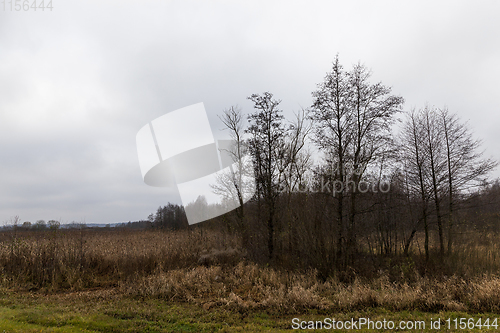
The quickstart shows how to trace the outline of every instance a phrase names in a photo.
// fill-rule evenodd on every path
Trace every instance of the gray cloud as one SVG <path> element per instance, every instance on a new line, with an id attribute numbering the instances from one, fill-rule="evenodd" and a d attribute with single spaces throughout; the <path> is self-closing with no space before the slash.
<path id="1" fill-rule="evenodd" d="M 260 1 L 228 2 L 220 1 L 89 2 L 54 2 L 53 12 L 0 12 L 0 222 L 18 214 L 22 220 L 59 219 L 63 221 L 112 222 L 142 219 L 168 201 L 179 202 L 178 195 L 167 189 L 149 187 L 142 182 L 135 145 L 135 135 L 143 125 L 167 112 L 199 102 L 204 102 L 216 138 L 225 137 L 216 114 L 231 105 L 239 104 L 246 113 L 252 111 L 247 96 L 269 90 L 280 100 L 287 115 L 311 103 L 311 93 L 329 69 L 335 54 L 339 53 L 341 61 L 347 68 L 360 60 L 373 70 L 373 78 L 393 87 L 393 92 L 406 97 L 406 108 L 421 107 L 427 102 L 438 107 L 446 106 L 469 122 L 478 137 L 483 137 L 486 154 L 499 159 L 500 123 L 498 95 L 500 68 L 496 63 L 500 56 L 496 35 L 500 27 L 496 18 L 500 5 L 496 2 L 475 3 L 460 1 L 405 3 L 394 1 L 369 2 L 277 1 L 272 3 Z"/>

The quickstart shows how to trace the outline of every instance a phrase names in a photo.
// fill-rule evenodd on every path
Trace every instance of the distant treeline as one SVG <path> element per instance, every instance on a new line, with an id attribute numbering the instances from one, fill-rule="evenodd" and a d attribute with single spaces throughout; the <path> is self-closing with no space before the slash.
<path id="1" fill-rule="evenodd" d="M 89 223 L 91 224 L 74 222 L 66 224 L 62 224 L 58 221 L 54 220 L 50 220 L 46 222 L 45 220 L 38 220 L 34 223 L 27 221 L 20 223 L 15 221 L 11 224 L 7 224 L 2 226 L 2 230 L 7 231 L 14 230 L 23 231 L 44 231 L 48 230 L 71 229 L 85 229 L 98 228 L 102 229 L 115 228 L 140 229 L 148 229 L 153 227 L 150 221 L 145 220 L 124 222 L 120 223 L 115 223 L 101 224 Z"/>

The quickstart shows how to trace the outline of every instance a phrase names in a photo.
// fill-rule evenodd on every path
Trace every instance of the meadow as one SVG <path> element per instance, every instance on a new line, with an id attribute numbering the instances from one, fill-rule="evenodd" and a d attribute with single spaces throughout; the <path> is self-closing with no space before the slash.
<path id="1" fill-rule="evenodd" d="M 443 261 L 436 256 L 424 266 L 418 250 L 407 257 L 387 256 L 375 273 L 353 272 L 354 278 L 347 282 L 333 275 L 324 280 L 315 269 L 286 269 L 278 263 L 258 263 L 249 259 L 237 234 L 198 229 L 172 231 L 162 230 L 131 230 L 124 228 L 82 229 L 77 230 L 3 231 L 0 235 L 1 328 L 7 332 L 42 331 L 81 331 L 96 332 L 147 331 L 156 332 L 189 331 L 260 331 L 291 329 L 292 318 L 299 316 L 310 320 L 327 317 L 348 318 L 364 316 L 391 318 L 422 318 L 463 316 L 492 318 L 500 312 L 499 237 L 494 231 L 476 238 L 473 234 L 465 234 L 453 253 Z M 446 275 L 452 265 L 456 274 Z"/>

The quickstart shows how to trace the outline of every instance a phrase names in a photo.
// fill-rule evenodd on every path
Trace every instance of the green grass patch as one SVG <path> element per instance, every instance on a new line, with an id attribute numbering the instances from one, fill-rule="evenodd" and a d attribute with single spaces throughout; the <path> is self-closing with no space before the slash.
<path id="1" fill-rule="evenodd" d="M 298 318 L 302 321 L 321 321 L 326 317 L 344 321 L 364 317 L 374 321 L 387 319 L 397 322 L 401 320 L 424 320 L 427 325 L 424 332 L 448 331 L 446 326 L 439 330 L 429 328 L 428 324 L 431 320 L 463 317 L 476 319 L 497 318 L 495 314 L 470 314 L 457 312 L 428 313 L 419 311 L 411 311 L 393 312 L 382 309 L 368 309 L 364 311 L 345 313 L 328 313 L 315 310 L 293 315 L 283 315 L 261 311 L 238 312 L 214 306 L 208 310 L 197 304 L 168 302 L 156 299 L 145 299 L 123 296 L 112 291 L 95 290 L 93 291 L 52 294 L 5 292 L 0 296 L 0 332 L 270 332 L 289 332 L 292 327 L 292 318 Z M 489 330 L 483 329 L 475 329 L 456 330 L 462 332 L 481 332 Z M 409 333 L 423 330 L 408 330 Z M 341 330 L 322 330 L 326 331 L 343 331 Z M 490 327 L 491 332 L 497 331 Z"/>

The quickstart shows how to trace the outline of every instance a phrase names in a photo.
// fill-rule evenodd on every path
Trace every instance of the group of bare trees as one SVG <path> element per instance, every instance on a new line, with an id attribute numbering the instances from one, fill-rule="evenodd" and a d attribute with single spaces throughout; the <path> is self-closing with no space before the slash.
<path id="1" fill-rule="evenodd" d="M 243 206 L 240 169 L 231 180 L 241 204 L 234 214 L 245 244 L 250 249 L 265 249 L 267 260 L 277 260 L 291 254 L 304 258 L 308 252 L 311 263 L 323 262 L 325 267 L 344 269 L 353 265 L 360 253 L 391 252 L 399 252 L 408 256 L 417 234 L 423 234 L 425 239 L 425 257 L 429 259 L 431 239 L 436 229 L 438 242 L 438 255 L 442 257 L 452 252 L 457 209 L 479 185 L 485 184 L 490 171 L 496 167 L 497 162 L 482 157 L 479 140 L 474 139 L 469 126 L 445 108 L 440 110 L 427 106 L 417 111 L 403 112 L 403 97 L 391 94 L 391 88 L 371 81 L 371 72 L 360 63 L 345 71 L 337 56 L 331 69 L 313 93 L 313 103 L 309 108 L 301 110 L 293 121 L 286 120 L 280 107 L 280 101 L 270 93 L 254 94 L 247 98 L 254 103 L 254 110 L 246 118 L 238 107 L 229 107 L 220 117 L 229 131 L 234 143 L 231 151 L 235 161 L 241 161 L 244 154 L 251 156 L 255 181 L 255 196 Z M 401 126 L 394 125 L 399 115 L 405 115 Z M 381 187 L 384 182 L 386 191 L 369 190 Z M 315 154 L 307 147 L 316 147 Z M 222 218 L 227 223 L 227 216 Z"/>
<path id="2" fill-rule="evenodd" d="M 437 109 L 427 106 L 417 111 L 413 110 L 408 114 L 399 138 L 400 158 L 403 168 L 403 175 L 407 188 L 408 195 L 410 200 L 419 202 L 420 207 L 420 216 L 409 237 L 405 249 L 406 253 L 421 220 L 423 222 L 425 234 L 425 254 L 429 258 L 429 212 L 434 209 L 438 230 L 439 248 L 442 257 L 445 253 L 445 228 L 447 228 L 447 253 L 452 252 L 454 217 L 454 209 L 460 201 L 468 192 L 486 181 L 488 173 L 496 167 L 497 163 L 490 159 L 482 159 L 482 153 L 479 149 L 481 142 L 473 138 L 472 133 L 465 123 L 461 122 L 457 115 L 449 113 L 447 109 Z"/>
<path id="3" fill-rule="evenodd" d="M 242 198 L 244 194 L 241 188 L 241 175 L 245 173 L 246 168 L 243 164 L 245 154 L 249 153 L 253 162 L 253 175 L 255 179 L 255 187 L 258 220 L 266 220 L 267 230 L 267 248 L 269 257 L 273 258 L 275 239 L 275 224 L 278 201 L 285 191 L 289 196 L 295 187 L 301 184 L 305 173 L 310 163 L 310 155 L 304 148 L 310 127 L 306 120 L 306 113 L 304 109 L 296 115 L 295 122 L 285 124 L 283 112 L 278 105 L 282 102 L 274 98 L 272 93 L 266 92 L 260 95 L 254 94 L 248 98 L 254 103 L 255 112 L 248 116 L 249 126 L 245 127 L 241 109 L 233 106 L 223 112 L 221 120 L 229 131 L 234 144 L 230 150 L 230 154 L 240 167 L 234 173 L 233 183 L 241 205 L 236 211 L 245 244 L 247 243 L 249 230 L 245 227 L 245 216 Z M 247 140 L 242 138 L 247 135 Z"/>

